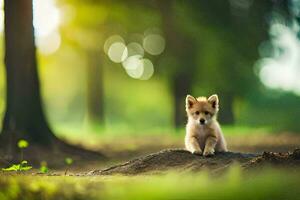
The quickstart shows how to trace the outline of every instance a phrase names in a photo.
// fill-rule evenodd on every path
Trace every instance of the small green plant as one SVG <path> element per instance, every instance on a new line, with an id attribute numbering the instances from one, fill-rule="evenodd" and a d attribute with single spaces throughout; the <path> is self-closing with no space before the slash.
<path id="1" fill-rule="evenodd" d="M 29 143 L 25 140 L 22 139 L 18 141 L 18 146 L 20 149 L 25 148 L 27 148 L 29 145 Z"/>
<path id="2" fill-rule="evenodd" d="M 41 173 L 48 173 L 49 172 L 49 168 L 47 166 L 47 162 L 46 161 L 42 161 L 40 164 L 40 169 L 39 169 Z"/>
<path id="3" fill-rule="evenodd" d="M 23 149 L 27 148 L 29 145 L 29 143 L 25 140 L 22 139 L 18 141 L 18 146 L 21 152 L 21 163 L 23 160 Z"/>
<path id="4" fill-rule="evenodd" d="M 13 164 L 9 167 L 5 168 L 2 168 L 3 171 L 26 171 L 31 169 L 33 167 L 27 164 L 29 163 L 27 161 L 23 159 L 23 149 L 28 147 L 29 145 L 29 144 L 26 140 L 20 139 L 22 140 L 19 140 L 17 145 L 21 152 L 20 161 L 20 163 L 18 164 Z"/>
<path id="5" fill-rule="evenodd" d="M 73 162 L 73 159 L 68 157 L 66 159 L 65 157 L 65 162 L 67 165 L 67 167 L 65 171 L 65 174 L 66 176 L 69 169 Z"/>
<path id="6" fill-rule="evenodd" d="M 26 171 L 31 169 L 33 167 L 28 165 L 27 166 L 28 162 L 25 160 L 24 160 L 19 164 L 14 164 L 7 168 L 2 168 L 3 171 Z"/>

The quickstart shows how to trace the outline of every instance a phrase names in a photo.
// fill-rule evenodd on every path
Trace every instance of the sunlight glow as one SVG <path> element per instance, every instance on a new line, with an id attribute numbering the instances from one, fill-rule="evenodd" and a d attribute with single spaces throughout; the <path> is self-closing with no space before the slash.
<path id="1" fill-rule="evenodd" d="M 33 22 L 35 30 L 35 35 L 38 37 L 44 37 L 54 32 L 56 32 L 58 27 L 59 27 L 60 21 L 60 15 L 59 10 L 56 6 L 54 1 L 52 0 L 33 0 Z"/>
<path id="2" fill-rule="evenodd" d="M 165 40 L 161 35 L 157 34 L 149 34 L 144 38 L 143 45 L 144 49 L 150 54 L 153 55 L 157 55 L 161 54 L 164 50 L 165 46 Z"/>
<path id="3" fill-rule="evenodd" d="M 128 56 L 139 55 L 143 57 L 144 55 L 144 50 L 142 46 L 139 43 L 135 42 L 131 42 L 133 43 L 129 43 L 127 46 L 128 50 Z"/>
<path id="4" fill-rule="evenodd" d="M 143 80 L 147 80 L 151 78 L 154 73 L 154 68 L 152 63 L 149 59 L 145 59 L 140 55 L 135 55 L 127 58 L 122 64 L 126 71 L 129 76 L 133 78 Z"/>
<path id="5" fill-rule="evenodd" d="M 142 60 L 138 60 L 137 65 L 137 67 L 133 69 L 130 68 L 126 69 L 127 74 L 131 77 L 137 79 L 139 79 L 143 74 L 143 65 Z"/>
<path id="6" fill-rule="evenodd" d="M 55 52 L 59 49 L 61 42 L 61 38 L 59 33 L 58 32 L 54 32 L 44 37 L 37 37 L 36 39 L 36 43 L 38 47 L 40 52 L 45 55 L 49 55 Z"/>
<path id="7" fill-rule="evenodd" d="M 33 23 L 35 34 L 36 44 L 40 53 L 48 55 L 54 53 L 59 48 L 61 41 L 58 28 L 60 24 L 60 14 L 59 10 L 55 4 L 55 0 L 33 0 Z M 4 32 L 4 0 L 0 0 L 0 32 Z"/>
<path id="8" fill-rule="evenodd" d="M 131 42 L 126 45 L 125 40 L 119 35 L 113 35 L 106 39 L 104 46 L 104 52 L 109 56 L 110 60 L 116 63 L 121 63 L 127 74 L 129 76 L 132 78 L 142 80 L 148 80 L 153 76 L 154 72 L 154 67 L 152 62 L 150 59 L 144 58 L 146 52 L 152 55 L 159 55 L 164 51 L 165 47 L 165 39 L 161 35 L 160 29 L 156 28 L 148 28 L 144 33 L 144 35 L 136 33 L 130 35 L 126 38 Z"/>
<path id="9" fill-rule="evenodd" d="M 4 0 L 0 0 L 0 32 L 2 33 L 4 30 Z"/>
<path id="10" fill-rule="evenodd" d="M 104 45 L 103 49 L 104 47 L 104 51 L 107 55 L 108 54 L 109 48 L 110 48 L 112 44 L 117 42 L 125 44 L 125 42 L 123 38 L 119 35 L 114 35 L 110 36 L 105 42 Z"/>
<path id="11" fill-rule="evenodd" d="M 271 52 L 270 57 L 263 58 L 259 60 L 257 64 L 260 70 L 258 73 L 261 80 L 266 86 L 275 89 L 282 89 L 286 91 L 292 91 L 298 94 L 300 94 L 300 54 L 300 42 L 297 36 L 297 32 L 299 31 L 299 28 L 295 23 L 293 27 L 289 27 L 285 25 L 277 23 L 272 24 L 270 29 L 271 41 L 271 45 L 263 45 L 260 50 L 261 54 L 265 54 L 262 52 Z"/>
<path id="12" fill-rule="evenodd" d="M 47 55 L 51 54 L 55 52 L 59 49 L 61 41 L 60 35 L 58 30 L 60 23 L 60 14 L 59 10 L 56 6 L 54 0 L 33 0 L 33 23 L 35 31 L 36 40 L 36 44 L 40 53 Z"/>
<path id="13" fill-rule="evenodd" d="M 108 55 L 111 60 L 116 63 L 120 63 L 124 61 L 127 58 L 128 54 L 128 50 L 125 44 L 120 42 L 115 42 L 110 46 L 108 51 Z"/>
<path id="14" fill-rule="evenodd" d="M 152 62 L 148 59 L 144 59 L 142 60 L 143 64 L 143 72 L 141 77 L 139 78 L 142 80 L 147 80 L 151 78 L 154 73 L 154 68 Z"/>
<path id="15" fill-rule="evenodd" d="M 142 56 L 140 55 L 135 55 L 128 57 L 122 64 L 125 69 L 128 70 L 135 70 L 143 63 L 141 62 Z"/>

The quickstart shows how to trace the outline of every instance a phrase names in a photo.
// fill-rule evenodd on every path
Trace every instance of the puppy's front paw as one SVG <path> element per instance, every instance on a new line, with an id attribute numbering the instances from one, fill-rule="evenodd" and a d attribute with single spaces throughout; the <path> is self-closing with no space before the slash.
<path id="1" fill-rule="evenodd" d="M 215 150 L 211 148 L 212 149 L 205 149 L 204 154 L 203 152 L 203 156 L 210 156 L 214 155 Z"/>
<path id="2" fill-rule="evenodd" d="M 191 153 L 197 155 L 202 155 L 202 151 L 200 150 L 192 150 Z"/>

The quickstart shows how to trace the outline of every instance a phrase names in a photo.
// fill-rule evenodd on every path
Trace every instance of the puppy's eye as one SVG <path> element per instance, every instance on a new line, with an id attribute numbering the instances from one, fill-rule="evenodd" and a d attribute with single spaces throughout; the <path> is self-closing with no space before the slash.
<path id="1" fill-rule="evenodd" d="M 210 113 L 207 111 L 204 112 L 206 116 L 207 115 Z"/>
<path id="2" fill-rule="evenodd" d="M 198 111 L 196 111 L 195 114 L 198 115 L 201 113 Z"/>

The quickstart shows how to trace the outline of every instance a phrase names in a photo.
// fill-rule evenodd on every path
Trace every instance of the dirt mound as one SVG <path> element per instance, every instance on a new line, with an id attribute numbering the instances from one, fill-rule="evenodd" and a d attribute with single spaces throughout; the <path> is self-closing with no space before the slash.
<path id="1" fill-rule="evenodd" d="M 229 152 L 223 153 L 218 153 L 211 157 L 204 157 L 199 155 L 195 155 L 185 150 L 181 149 L 168 149 L 143 157 L 132 160 L 123 164 L 118 165 L 102 170 L 95 170 L 87 174 L 90 175 L 110 175 L 119 174 L 126 175 L 149 174 L 157 174 L 165 172 L 168 170 L 175 170 L 184 172 L 187 171 L 199 171 L 203 169 L 208 169 L 213 171 L 217 171 L 225 169 L 233 163 L 235 162 L 237 163 L 244 164 L 258 156 L 255 154 L 249 154 Z"/>
<path id="2" fill-rule="evenodd" d="M 293 152 L 281 153 L 265 152 L 261 155 L 251 160 L 242 166 L 246 169 L 255 169 L 259 168 L 272 166 L 275 167 L 300 167 L 300 149 L 295 149 Z"/>

